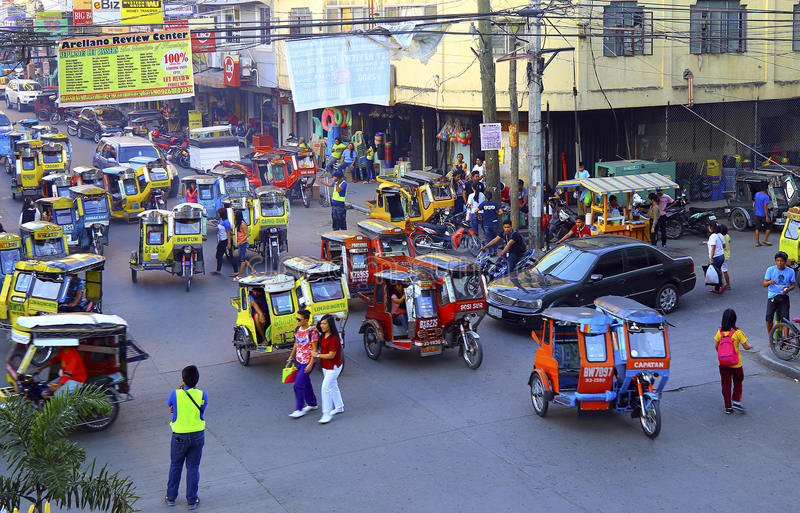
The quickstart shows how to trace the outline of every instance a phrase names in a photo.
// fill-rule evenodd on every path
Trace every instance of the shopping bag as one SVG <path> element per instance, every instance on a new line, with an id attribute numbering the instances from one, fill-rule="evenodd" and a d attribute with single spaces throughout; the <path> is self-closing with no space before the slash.
<path id="1" fill-rule="evenodd" d="M 709 286 L 716 286 L 720 284 L 719 274 L 715 266 L 711 265 L 703 266 L 705 273 L 705 284 Z"/>
<path id="2" fill-rule="evenodd" d="M 282 383 L 286 384 L 295 382 L 298 370 L 294 363 L 288 363 L 287 366 L 282 369 Z"/>

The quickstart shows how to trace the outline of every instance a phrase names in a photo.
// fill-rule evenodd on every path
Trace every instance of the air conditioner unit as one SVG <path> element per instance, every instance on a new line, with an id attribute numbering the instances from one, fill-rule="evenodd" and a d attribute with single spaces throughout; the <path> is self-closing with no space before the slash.
<path id="1" fill-rule="evenodd" d="M 240 54 L 240 74 L 241 78 L 249 78 L 252 76 L 253 62 L 250 57 L 242 56 Z"/>

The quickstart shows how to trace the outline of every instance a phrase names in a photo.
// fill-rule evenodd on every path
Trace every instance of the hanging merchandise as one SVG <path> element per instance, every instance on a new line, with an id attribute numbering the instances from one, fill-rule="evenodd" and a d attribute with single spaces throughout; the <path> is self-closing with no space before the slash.
<path id="1" fill-rule="evenodd" d="M 384 158 L 386 168 L 392 167 L 392 142 L 387 140 L 384 144 Z"/>
<path id="2" fill-rule="evenodd" d="M 314 134 L 321 138 L 323 137 L 323 127 L 320 119 L 316 117 L 312 117 L 312 119 L 314 127 Z"/>
<path id="3" fill-rule="evenodd" d="M 321 125 L 323 130 L 329 131 L 331 127 L 335 122 L 334 111 L 329 108 L 324 110 L 321 116 Z"/>
<path id="4" fill-rule="evenodd" d="M 342 110 L 342 116 L 343 120 L 341 124 L 340 125 L 341 127 L 345 127 L 349 126 L 352 127 L 352 112 L 350 108 L 349 108 Z"/>

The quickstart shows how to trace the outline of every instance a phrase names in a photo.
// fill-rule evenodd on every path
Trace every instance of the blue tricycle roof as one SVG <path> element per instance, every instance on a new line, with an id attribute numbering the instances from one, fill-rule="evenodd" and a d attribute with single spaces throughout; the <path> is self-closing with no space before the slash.
<path id="1" fill-rule="evenodd" d="M 665 317 L 655 310 L 628 298 L 617 296 L 604 296 L 594 300 L 595 306 L 609 315 L 621 319 L 644 324 L 660 324 L 665 322 Z"/>

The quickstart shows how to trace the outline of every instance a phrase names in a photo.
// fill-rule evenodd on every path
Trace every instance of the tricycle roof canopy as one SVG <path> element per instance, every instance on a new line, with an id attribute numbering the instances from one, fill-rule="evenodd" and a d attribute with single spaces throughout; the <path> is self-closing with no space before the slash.
<path id="1" fill-rule="evenodd" d="M 164 210 L 159 210 L 154 209 L 141 212 L 138 216 L 142 223 L 155 224 L 162 224 L 166 223 L 171 213 L 170 211 Z"/>
<path id="2" fill-rule="evenodd" d="M 12 333 L 12 340 L 19 343 L 27 344 L 31 337 L 25 331 L 34 333 L 33 342 L 35 346 L 53 347 L 78 346 L 81 339 L 97 336 L 102 334 L 111 335 L 127 333 L 128 324 L 124 319 L 116 315 L 89 313 L 65 313 L 42 316 L 22 316 L 17 319 L 17 323 L 21 329 L 15 328 Z"/>
<path id="3" fill-rule="evenodd" d="M 380 219 L 368 218 L 358 223 L 358 227 L 368 236 L 375 236 L 388 233 L 401 233 L 404 231 L 395 225 L 386 221 Z"/>
<path id="4" fill-rule="evenodd" d="M 588 325 L 595 328 L 600 328 L 600 332 L 605 332 L 611 321 L 604 313 L 598 310 L 586 307 L 552 307 L 543 311 L 542 316 L 559 321 L 582 325 Z"/>
<path id="5" fill-rule="evenodd" d="M 603 194 L 626 193 L 645 190 L 666 189 L 679 188 L 678 184 L 673 181 L 669 178 L 657 173 L 647 173 L 649 174 L 619 176 L 595 178 L 566 180 L 558 183 L 557 188 L 572 188 L 580 186 L 584 187 L 594 193 L 602 195 Z"/>
<path id="6" fill-rule="evenodd" d="M 94 185 L 77 185 L 69 188 L 70 192 L 76 195 L 82 195 L 86 196 L 93 195 L 102 195 L 106 194 L 106 191 Z"/>
<path id="7" fill-rule="evenodd" d="M 324 261 L 314 257 L 308 256 L 298 256 L 287 259 L 283 263 L 284 267 L 288 270 L 303 274 L 326 274 L 337 273 L 341 271 L 341 266 L 330 262 Z"/>
<path id="8" fill-rule="evenodd" d="M 209 185 L 213 185 L 216 181 L 216 177 L 212 176 L 204 175 L 190 175 L 181 178 L 181 182 L 194 182 L 198 184 Z"/>
<path id="9" fill-rule="evenodd" d="M 284 292 L 294 289 L 295 279 L 285 274 L 271 273 L 256 273 L 239 280 L 238 284 L 248 287 L 263 287 L 265 292 Z"/>
<path id="10" fill-rule="evenodd" d="M 28 260 L 18 262 L 15 266 L 16 270 L 58 274 L 65 273 L 76 273 L 88 269 L 94 269 L 99 270 L 104 267 L 105 259 L 103 256 L 89 253 L 79 253 L 64 257 L 47 261 Z"/>
<path id="11" fill-rule="evenodd" d="M 595 299 L 594 303 L 596 307 L 609 315 L 623 320 L 635 322 L 642 324 L 660 324 L 666 321 L 664 316 L 654 310 L 626 297 L 614 296 L 605 296 Z"/>
<path id="12" fill-rule="evenodd" d="M 349 239 L 353 239 L 356 240 L 361 239 L 364 241 L 368 240 L 364 236 L 356 232 L 347 230 L 336 230 L 332 231 L 329 231 L 322 234 L 321 237 L 324 240 L 339 242 L 343 242 Z"/>
<path id="13" fill-rule="evenodd" d="M 417 259 L 436 267 L 436 268 L 448 271 L 475 271 L 476 269 L 474 264 L 462 258 L 450 255 L 438 253 L 433 253 L 417 256 Z"/>

